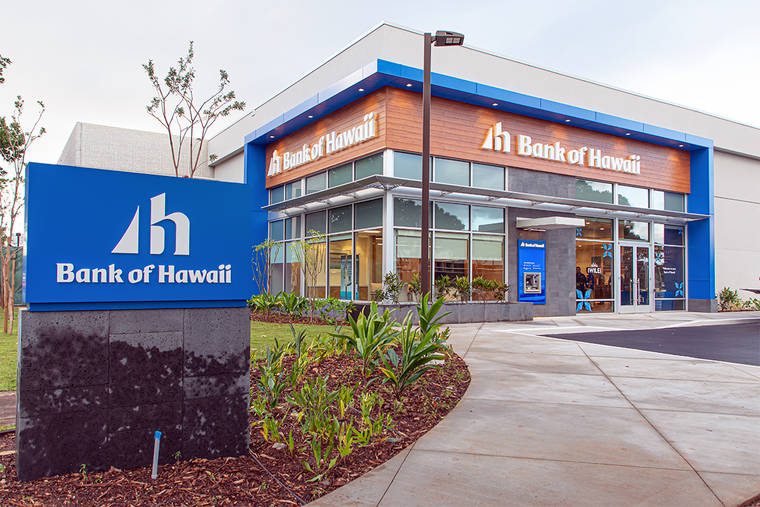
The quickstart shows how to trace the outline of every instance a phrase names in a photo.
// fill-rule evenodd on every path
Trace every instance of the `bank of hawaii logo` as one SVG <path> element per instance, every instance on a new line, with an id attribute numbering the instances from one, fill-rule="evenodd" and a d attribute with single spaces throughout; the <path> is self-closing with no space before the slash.
<path id="1" fill-rule="evenodd" d="M 165 248 L 165 227 L 159 223 L 168 220 L 175 224 L 175 248 L 174 255 L 189 255 L 190 220 L 184 213 L 176 212 L 166 215 L 165 208 L 166 194 L 162 193 L 150 199 L 150 254 L 159 255 L 163 253 Z M 140 206 L 138 205 L 131 221 L 121 238 L 111 253 L 118 254 L 139 254 L 139 228 Z"/>
<path id="2" fill-rule="evenodd" d="M 590 312 L 592 311 L 591 305 L 588 300 L 592 297 L 592 289 L 586 289 L 585 293 L 578 289 L 576 289 L 577 304 L 576 308 L 576 312 L 579 312 L 585 309 Z"/>

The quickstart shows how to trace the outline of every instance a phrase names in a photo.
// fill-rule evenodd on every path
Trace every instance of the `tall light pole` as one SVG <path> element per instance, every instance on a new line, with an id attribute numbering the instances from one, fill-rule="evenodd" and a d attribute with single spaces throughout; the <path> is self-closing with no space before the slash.
<path id="1" fill-rule="evenodd" d="M 429 189 L 430 179 L 430 121 L 431 99 L 431 45 L 442 46 L 462 46 L 464 38 L 462 33 L 438 30 L 434 36 L 427 31 L 424 36 L 423 90 L 423 121 L 422 144 L 422 196 L 421 251 L 421 285 L 423 294 L 431 292 L 429 243 L 430 239 L 429 215 L 430 209 Z"/>

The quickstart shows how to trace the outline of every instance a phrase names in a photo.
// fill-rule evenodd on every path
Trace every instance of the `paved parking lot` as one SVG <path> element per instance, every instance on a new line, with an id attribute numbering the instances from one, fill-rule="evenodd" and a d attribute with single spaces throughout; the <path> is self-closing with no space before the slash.
<path id="1" fill-rule="evenodd" d="M 735 505 L 760 492 L 760 366 L 699 359 L 680 355 L 568 339 L 566 335 L 577 332 L 580 339 L 588 332 L 691 327 L 734 324 L 728 315 L 672 313 L 629 316 L 612 315 L 541 319 L 525 324 L 503 323 L 452 326 L 452 344 L 470 367 L 473 382 L 459 405 L 430 432 L 386 464 L 315 502 L 319 505 Z M 562 333 L 563 339 L 548 336 Z"/>

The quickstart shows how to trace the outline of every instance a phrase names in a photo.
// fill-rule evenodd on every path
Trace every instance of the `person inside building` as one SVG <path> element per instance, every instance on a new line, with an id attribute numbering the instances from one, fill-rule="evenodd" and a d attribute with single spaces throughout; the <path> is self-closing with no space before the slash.
<path id="1" fill-rule="evenodd" d="M 580 266 L 576 266 L 576 287 L 581 293 L 585 292 L 587 280 L 586 276 L 582 272 Z"/>

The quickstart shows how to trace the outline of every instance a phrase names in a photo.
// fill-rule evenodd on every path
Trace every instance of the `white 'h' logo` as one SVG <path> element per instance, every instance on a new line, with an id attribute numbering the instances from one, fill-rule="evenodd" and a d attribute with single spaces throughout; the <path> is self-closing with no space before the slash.
<path id="1" fill-rule="evenodd" d="M 187 216 L 180 212 L 175 212 L 168 215 L 165 214 L 165 193 L 151 198 L 150 217 L 150 254 L 157 255 L 164 253 L 165 243 L 165 233 L 164 226 L 156 224 L 164 220 L 171 220 L 175 226 L 175 250 L 174 255 L 189 255 L 190 222 Z M 139 254 L 139 220 L 140 206 L 138 206 L 132 219 L 125 232 L 111 253 L 120 254 Z"/>
<path id="2" fill-rule="evenodd" d="M 502 123 L 498 122 L 488 130 L 486 137 L 480 149 L 482 149 L 505 152 L 510 152 L 511 146 L 510 148 L 511 141 L 510 134 L 506 131 L 502 131 Z"/>

